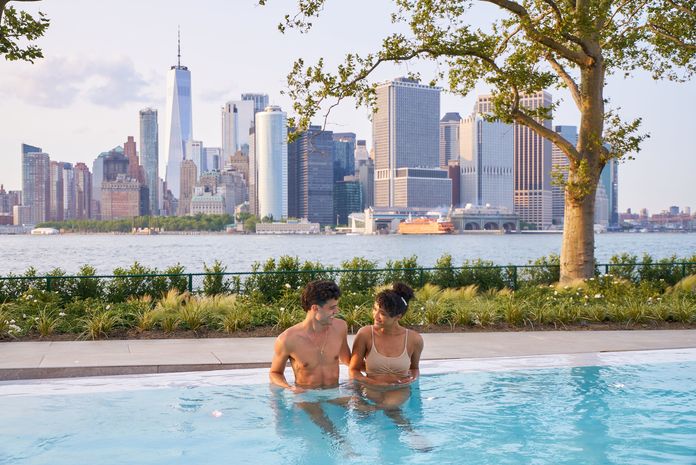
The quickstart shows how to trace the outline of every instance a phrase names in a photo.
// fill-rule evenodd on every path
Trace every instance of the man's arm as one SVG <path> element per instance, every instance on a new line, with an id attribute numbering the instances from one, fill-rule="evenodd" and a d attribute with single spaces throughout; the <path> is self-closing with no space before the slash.
<path id="1" fill-rule="evenodd" d="M 349 366 L 351 361 L 351 352 L 347 340 L 347 325 L 343 320 L 338 320 L 342 322 L 341 335 L 342 333 L 342 344 L 339 353 L 339 361 L 345 365 Z"/>
<path id="2" fill-rule="evenodd" d="M 297 387 L 290 386 L 284 374 L 287 362 L 290 357 L 290 352 L 287 346 L 286 334 L 281 334 L 276 340 L 274 348 L 274 353 L 269 374 L 269 378 L 272 384 L 276 385 L 283 388 L 297 391 Z"/>

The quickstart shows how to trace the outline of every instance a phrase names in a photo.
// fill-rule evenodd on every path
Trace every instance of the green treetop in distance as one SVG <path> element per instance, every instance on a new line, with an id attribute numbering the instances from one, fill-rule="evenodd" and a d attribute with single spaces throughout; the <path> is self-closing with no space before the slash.
<path id="1" fill-rule="evenodd" d="M 14 6 L 7 5 L 11 2 L 27 2 L 40 0 L 0 0 L 0 55 L 9 61 L 21 60 L 32 62 L 38 58 L 43 58 L 42 49 L 30 43 L 43 36 L 51 21 L 40 11 L 37 18 L 24 11 L 17 11 Z"/>
<path id="2" fill-rule="evenodd" d="M 604 92 L 607 76 L 618 73 L 627 75 L 640 70 L 651 72 L 657 78 L 688 79 L 695 70 L 694 12 L 696 0 L 393 0 L 397 8 L 391 21 L 407 25 L 410 32 L 387 35 L 376 52 L 365 55 L 349 53 L 335 71 L 326 71 L 322 58 L 314 65 L 306 65 L 301 58 L 296 61 L 288 77 L 289 89 L 297 119 L 289 122 L 301 131 L 307 128 L 313 116 L 325 108 L 332 108 L 348 97 L 355 98 L 357 105 L 375 106 L 376 84 L 369 78 L 382 63 L 428 60 L 439 64 L 430 84 L 445 82 L 449 92 L 463 96 L 472 91 L 477 83 L 482 82 L 491 88 L 493 110 L 487 118 L 524 125 L 555 144 L 569 160 L 568 178 L 563 183 L 566 194 L 564 234 L 561 255 L 561 281 L 592 277 L 594 261 L 594 206 L 596 188 L 602 168 L 611 159 L 627 158 L 640 150 L 641 143 L 648 135 L 640 132 L 641 118 L 624 122 L 616 108 L 610 108 Z M 575 146 L 539 122 L 550 117 L 553 108 L 529 109 L 520 104 L 522 97 L 550 88 L 567 89 L 580 114 L 578 141 Z M 278 28 L 283 32 L 290 28 L 308 31 L 329 0 L 297 0 L 297 11 L 286 16 Z M 469 21 L 471 7 L 494 8 L 499 19 L 484 27 L 473 26 Z"/>

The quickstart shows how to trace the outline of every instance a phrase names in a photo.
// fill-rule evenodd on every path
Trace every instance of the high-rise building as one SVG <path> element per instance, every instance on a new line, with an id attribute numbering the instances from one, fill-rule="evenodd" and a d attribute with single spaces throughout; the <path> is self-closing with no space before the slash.
<path id="1" fill-rule="evenodd" d="M 337 225 L 348 225 L 348 217 L 351 213 L 364 211 L 362 207 L 363 203 L 361 188 L 360 183 L 356 176 L 346 176 L 344 180 L 336 182 L 334 188 L 334 212 Z"/>
<path id="2" fill-rule="evenodd" d="M 297 199 L 298 217 L 307 219 L 311 222 L 323 224 L 335 224 L 334 208 L 333 204 L 334 184 L 334 140 L 332 132 L 322 130 L 321 126 L 310 126 L 308 130 L 300 134 L 297 140 L 298 147 L 297 160 Z"/>
<path id="3" fill-rule="evenodd" d="M 333 133 L 334 152 L 333 157 L 333 165 L 334 181 L 342 181 L 345 176 L 349 176 L 355 174 L 355 161 L 356 135 L 353 133 Z"/>
<path id="4" fill-rule="evenodd" d="M 279 106 L 268 106 L 265 110 L 256 114 L 255 121 L 255 136 L 254 140 L 256 189 L 257 193 L 257 207 L 259 217 L 271 216 L 276 220 L 288 217 L 288 191 L 287 126 L 287 115 Z"/>
<path id="5" fill-rule="evenodd" d="M 366 147 L 366 140 L 357 140 L 356 144 L 355 157 L 355 161 L 356 171 L 357 171 L 358 162 L 367 160 L 370 158 L 369 153 Z"/>
<path id="6" fill-rule="evenodd" d="M 258 190 L 257 186 L 258 184 L 256 150 L 256 138 L 255 127 L 250 128 L 249 141 L 250 141 L 249 150 L 249 169 L 247 181 L 249 201 L 249 212 L 254 215 L 258 216 Z"/>
<path id="7" fill-rule="evenodd" d="M 540 229 L 547 229 L 552 223 L 552 199 L 551 172 L 552 168 L 551 151 L 551 142 L 541 136 L 530 128 L 516 123 L 514 127 L 514 155 L 515 164 L 514 177 L 514 198 L 515 212 L 519 214 L 522 221 L 533 224 Z M 534 110 L 541 107 L 552 108 L 552 97 L 547 91 L 541 91 L 534 94 L 521 96 L 520 106 Z M 550 118 L 539 122 L 547 128 L 551 129 L 552 122 Z"/>
<path id="8" fill-rule="evenodd" d="M 249 160 L 249 156 L 245 155 L 240 151 L 238 151 L 232 156 L 228 158 L 224 166 L 224 170 L 232 170 L 241 173 L 248 185 L 249 177 L 249 168 L 250 163 Z"/>
<path id="9" fill-rule="evenodd" d="M 618 208 L 618 162 L 614 157 L 613 159 L 608 160 L 603 169 L 600 176 L 599 184 L 603 185 L 605 191 L 607 196 L 607 205 L 608 225 L 611 227 L 616 227 L 619 225 Z"/>
<path id="10" fill-rule="evenodd" d="M 269 106 L 269 97 L 267 94 L 255 93 L 242 93 L 241 96 L 242 101 L 252 101 L 254 105 L 254 114 L 263 111 Z"/>
<path id="11" fill-rule="evenodd" d="M 12 206 L 10 206 L 9 197 L 6 190 L 4 189 L 4 185 L 0 184 L 0 215 L 12 214 Z"/>
<path id="12" fill-rule="evenodd" d="M 63 163 L 63 200 L 64 212 L 63 216 L 64 220 L 71 220 L 76 218 L 76 211 L 77 207 L 76 202 L 76 196 L 75 173 L 72 163 Z"/>
<path id="13" fill-rule="evenodd" d="M 224 167 L 221 166 L 222 156 L 222 149 L 219 147 L 203 147 L 203 156 L 205 157 L 207 169 L 210 170 L 220 170 Z"/>
<path id="14" fill-rule="evenodd" d="M 246 181 L 241 173 L 234 171 L 223 171 L 220 176 L 220 184 L 216 192 L 218 194 L 224 197 L 225 201 L 225 214 L 234 215 L 237 206 L 245 202 L 247 194 L 246 189 Z"/>
<path id="15" fill-rule="evenodd" d="M 441 118 L 439 126 L 439 163 L 440 167 L 447 167 L 449 160 L 459 160 L 460 140 L 460 125 L 462 118 L 458 112 L 448 112 Z"/>
<path id="16" fill-rule="evenodd" d="M 116 147 L 107 153 L 103 159 L 102 168 L 103 166 L 103 173 L 102 182 L 107 181 L 115 181 L 119 174 L 128 175 L 129 160 L 125 155 L 122 147 Z"/>
<path id="17" fill-rule="evenodd" d="M 190 214 L 191 200 L 198 177 L 197 174 L 197 167 L 193 160 L 185 160 L 181 163 L 180 186 L 180 193 L 177 216 L 184 216 Z"/>
<path id="18" fill-rule="evenodd" d="M 186 142 L 186 146 L 185 159 L 192 160 L 195 164 L 197 168 L 197 173 L 202 173 L 209 170 L 206 154 L 204 153 L 203 141 L 190 140 Z"/>
<path id="19" fill-rule="evenodd" d="M 359 182 L 361 190 L 361 199 L 362 203 L 360 212 L 361 211 L 369 207 L 374 206 L 374 161 L 370 158 L 359 158 L 356 162 L 356 176 Z"/>
<path id="20" fill-rule="evenodd" d="M 514 207 L 513 173 L 514 167 L 514 129 L 512 125 L 496 121 L 486 121 L 482 114 L 476 112 L 461 120 L 459 135 L 461 142 L 459 151 L 460 179 L 460 190 L 459 199 L 455 202 L 463 206 L 469 204 L 480 206 L 490 205 L 494 207 L 504 207 L 512 211 Z"/>
<path id="21" fill-rule="evenodd" d="M 63 221 L 64 213 L 64 203 L 63 166 L 63 162 L 51 161 L 50 164 L 50 208 L 49 221 Z"/>
<path id="22" fill-rule="evenodd" d="M 146 108 L 139 111 L 140 125 L 140 134 L 141 162 L 144 168 L 145 174 L 145 181 L 147 185 L 150 197 L 149 202 L 149 209 L 152 215 L 158 215 L 160 208 L 160 198 L 158 185 L 159 175 L 159 156 L 158 133 L 158 113 L 156 109 Z"/>
<path id="23" fill-rule="evenodd" d="M 423 85 L 409 78 L 398 78 L 376 86 L 377 109 L 372 118 L 373 126 L 375 173 L 375 207 L 411 207 L 422 206 L 424 198 L 419 199 L 413 194 L 426 188 L 431 195 L 426 196 L 431 200 L 449 198 L 451 203 L 451 182 L 447 177 L 447 170 L 441 170 L 443 177 L 430 171 L 439 167 L 439 132 L 440 88 Z M 408 176 L 423 175 L 427 173 L 426 177 L 412 180 Z M 419 204 L 402 204 L 401 201 L 412 201 Z M 410 170 L 410 168 L 423 168 L 424 170 Z M 441 206 L 437 203 L 428 207 Z"/>
<path id="24" fill-rule="evenodd" d="M 177 57 L 177 65 L 171 67 L 167 77 L 167 88 L 165 118 L 164 154 L 167 158 L 166 177 L 166 182 L 174 197 L 179 198 L 181 163 L 185 158 L 186 142 L 193 139 L 192 126 L 191 79 L 191 74 L 187 67 L 181 65 L 180 56 L 180 42 Z"/>
<path id="25" fill-rule="evenodd" d="M 29 215 L 32 224 L 44 222 L 50 217 L 50 159 L 48 154 L 42 152 L 40 148 L 32 146 L 22 143 L 22 204 L 31 208 Z M 23 221 L 22 225 L 26 223 L 26 212 L 24 212 Z"/>
<path id="26" fill-rule="evenodd" d="M 148 215 L 149 199 L 148 188 L 136 179 L 129 178 L 126 173 L 119 173 L 115 180 L 106 180 L 102 182 L 101 218 L 104 220 L 109 220 L 129 218 Z"/>
<path id="27" fill-rule="evenodd" d="M 249 130 L 254 123 L 255 108 L 253 100 L 237 100 L 228 102 L 221 108 L 222 130 L 222 154 L 225 159 L 234 155 L 237 151 L 248 152 L 249 138 Z"/>
<path id="28" fill-rule="evenodd" d="M 82 163 L 77 163 L 74 168 L 76 213 L 75 218 L 78 219 L 88 219 L 92 218 L 91 210 L 92 204 L 92 176 L 86 164 Z"/>
<path id="29" fill-rule="evenodd" d="M 565 197 L 565 186 L 556 183 L 552 183 L 552 220 L 553 224 L 560 225 L 564 225 Z M 554 144 L 552 144 L 552 173 L 558 173 L 562 178 L 565 183 L 568 177 L 569 162 L 567 156 Z M 557 125 L 553 129 L 574 146 L 577 145 L 578 135 L 576 126 L 564 125 Z"/>
<path id="30" fill-rule="evenodd" d="M 299 202 L 300 200 L 299 189 L 300 179 L 300 144 L 298 138 L 296 138 L 287 144 L 288 149 L 288 218 L 300 218 Z M 297 130 L 291 127 L 289 132 L 293 133 Z"/>
<path id="31" fill-rule="evenodd" d="M 127 176 L 133 179 L 140 179 L 141 175 L 140 170 L 140 163 L 138 158 L 137 149 L 136 143 L 133 136 L 128 136 L 127 140 L 124 144 L 124 154 L 128 160 L 128 171 Z"/>

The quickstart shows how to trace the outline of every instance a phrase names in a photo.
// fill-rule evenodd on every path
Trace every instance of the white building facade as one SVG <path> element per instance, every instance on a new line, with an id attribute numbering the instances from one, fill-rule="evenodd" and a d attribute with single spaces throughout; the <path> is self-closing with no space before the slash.
<path id="1" fill-rule="evenodd" d="M 167 158 L 166 171 L 166 182 L 174 197 L 179 198 L 180 174 L 181 162 L 185 159 L 186 143 L 193 138 L 192 131 L 191 75 L 187 67 L 181 66 L 180 60 L 176 66 L 172 66 L 167 75 L 167 88 L 165 114 L 164 139 L 164 153 Z"/>
<path id="2" fill-rule="evenodd" d="M 288 162 L 287 139 L 287 115 L 279 106 L 268 106 L 265 110 L 256 114 L 255 125 L 254 157 L 257 199 L 257 208 L 259 217 L 271 216 L 277 220 L 288 217 Z"/>

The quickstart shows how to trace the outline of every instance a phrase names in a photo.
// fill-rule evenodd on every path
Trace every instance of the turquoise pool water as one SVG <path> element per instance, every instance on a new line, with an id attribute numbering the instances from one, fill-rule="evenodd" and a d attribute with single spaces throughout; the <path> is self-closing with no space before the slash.
<path id="1" fill-rule="evenodd" d="M 94 378 L 81 387 L 76 380 L 46 388 L 42 383 L 19 384 L 0 383 L 0 464 L 39 464 L 62 465 L 95 464 L 329 464 L 333 463 L 438 464 L 696 464 L 696 360 L 607 366 L 578 366 L 500 371 L 472 371 L 423 375 L 403 411 L 404 421 L 397 422 L 382 412 L 362 412 L 326 402 L 351 392 L 347 387 L 299 395 L 271 390 L 263 380 L 264 372 L 229 374 L 196 385 L 183 375 L 171 376 L 161 383 L 155 376 L 142 385 L 130 378 Z M 336 429 L 336 437 L 326 433 L 298 406 L 300 402 L 318 402 Z"/>

